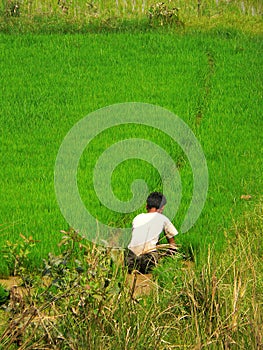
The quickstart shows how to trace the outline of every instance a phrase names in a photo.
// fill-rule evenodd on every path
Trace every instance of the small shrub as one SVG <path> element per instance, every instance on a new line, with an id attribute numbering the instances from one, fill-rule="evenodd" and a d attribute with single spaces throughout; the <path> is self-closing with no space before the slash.
<path id="1" fill-rule="evenodd" d="M 4 254 L 3 257 L 8 267 L 9 273 L 11 275 L 15 276 L 21 274 L 27 267 L 29 263 L 29 255 L 33 246 L 35 245 L 35 242 L 31 236 L 27 238 L 21 234 L 20 235 L 22 241 L 15 243 L 9 242 L 11 241 L 6 241 L 6 242 L 2 250 L 3 254 Z"/>
<path id="2" fill-rule="evenodd" d="M 177 24 L 182 24 L 182 23 L 179 19 L 179 9 L 176 7 L 171 8 L 171 7 L 163 2 L 159 2 L 151 6 L 148 12 L 149 21 L 151 26 L 161 26 Z"/>
<path id="3" fill-rule="evenodd" d="M 7 302 L 9 299 L 10 293 L 3 284 L 0 283 L 0 306 L 6 303 L 7 303 Z"/>

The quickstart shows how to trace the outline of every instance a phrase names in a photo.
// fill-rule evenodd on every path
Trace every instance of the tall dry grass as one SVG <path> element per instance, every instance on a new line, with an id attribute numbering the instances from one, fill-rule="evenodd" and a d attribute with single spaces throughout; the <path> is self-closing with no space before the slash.
<path id="1" fill-rule="evenodd" d="M 261 237 L 263 225 L 262 202 L 253 213 L 245 214 L 243 223 L 236 224 L 233 228 L 233 232 L 225 233 L 227 242 L 225 251 L 219 256 L 211 248 L 205 262 L 194 264 L 177 257 L 164 260 L 154 272 L 154 287 L 149 295 L 133 296 L 130 287 L 126 282 L 127 274 L 119 255 L 112 251 L 85 244 L 72 233 L 64 237 L 62 243 L 66 248 L 63 255 L 56 257 L 50 255 L 46 261 L 41 275 L 25 274 L 21 277 L 24 283 L 22 291 L 18 289 L 11 290 L 11 298 L 6 312 L 9 319 L 1 337 L 1 344 L 3 349 L 41 349 L 45 348 L 58 349 L 198 349 L 261 349 L 263 344 L 262 313 L 262 298 L 263 278 Z"/>
<path id="2" fill-rule="evenodd" d="M 28 17 L 37 16 L 66 15 L 72 18 L 95 18 L 108 16 L 127 17 L 140 17 L 148 13 L 149 8 L 160 1 L 148 0 L 93 0 L 93 1 L 79 0 L 2 0 L 1 8 L 1 12 L 6 15 L 15 16 Z M 263 7 L 261 0 L 234 0 L 230 1 L 226 0 L 190 0 L 186 1 L 180 0 L 167 0 L 163 2 L 171 8 L 177 7 L 184 18 L 199 16 L 207 16 L 209 17 L 221 15 L 226 15 L 229 13 L 235 13 L 241 15 L 251 15 L 253 16 L 262 15 Z"/>

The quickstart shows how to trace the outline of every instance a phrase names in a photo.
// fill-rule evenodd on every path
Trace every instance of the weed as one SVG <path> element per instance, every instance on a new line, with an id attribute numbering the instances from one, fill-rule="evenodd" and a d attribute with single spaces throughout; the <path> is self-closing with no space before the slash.
<path id="1" fill-rule="evenodd" d="M 179 19 L 179 9 L 176 7 L 172 7 L 162 1 L 151 6 L 149 10 L 148 17 L 149 15 L 150 25 L 153 26 L 158 25 L 163 26 L 176 24 L 179 25 L 179 24 L 183 24 Z"/>
<path id="2" fill-rule="evenodd" d="M 9 299 L 10 293 L 3 284 L 0 283 L 0 306 L 3 306 L 1 305 L 6 304 Z"/>
<path id="3" fill-rule="evenodd" d="M 23 239 L 19 242 L 15 243 L 8 241 L 7 240 L 2 250 L 3 256 L 3 257 L 8 266 L 9 274 L 13 276 L 16 276 L 22 273 L 23 271 L 27 266 L 29 262 L 29 255 L 31 251 L 31 249 L 35 244 L 35 242 L 32 237 L 27 238 L 23 235 L 21 233 L 19 237 Z"/>

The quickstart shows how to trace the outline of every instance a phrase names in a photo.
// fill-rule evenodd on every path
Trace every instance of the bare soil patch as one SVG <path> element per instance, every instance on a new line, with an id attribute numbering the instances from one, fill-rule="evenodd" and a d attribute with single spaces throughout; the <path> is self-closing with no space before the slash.
<path id="1" fill-rule="evenodd" d="M 8 289 L 10 289 L 15 286 L 19 286 L 20 284 L 20 279 L 17 277 L 10 277 L 7 279 L 0 279 L 0 284 L 1 284 Z"/>

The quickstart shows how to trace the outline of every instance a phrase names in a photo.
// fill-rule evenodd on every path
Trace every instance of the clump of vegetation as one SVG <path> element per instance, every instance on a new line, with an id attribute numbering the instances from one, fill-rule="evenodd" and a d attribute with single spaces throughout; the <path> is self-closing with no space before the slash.
<path id="1" fill-rule="evenodd" d="M 262 329 L 262 290 L 263 286 L 262 253 L 260 246 L 263 223 L 262 206 L 258 206 L 254 214 L 246 216 L 243 224 L 238 225 L 234 228 L 235 238 L 229 238 L 226 250 L 219 257 L 212 248 L 205 264 L 197 267 L 175 257 L 164 261 L 154 272 L 156 286 L 149 295 L 134 297 L 128 284 L 126 271 L 122 266 L 121 254 L 84 242 L 73 230 L 64 235 L 61 244 L 65 249 L 60 256 L 49 256 L 45 262 L 41 274 L 31 275 L 32 285 L 28 286 L 25 271 L 22 277 L 24 285 L 19 298 L 17 293 L 11 293 L 8 311 L 10 319 L 0 339 L 2 346 L 6 349 L 40 349 L 47 347 L 54 349 L 122 349 L 127 348 L 172 349 L 176 346 L 191 349 L 211 348 L 216 349 L 236 348 L 241 349 L 259 349 L 263 346 Z"/>
<path id="2" fill-rule="evenodd" d="M 8 268 L 9 275 L 15 276 L 21 274 L 23 270 L 27 268 L 29 264 L 29 256 L 31 249 L 35 244 L 35 242 L 31 236 L 28 238 L 21 234 L 20 235 L 20 241 L 15 243 L 8 241 L 7 240 L 1 251 L 3 253 L 3 257 L 5 261 Z"/>
<path id="3" fill-rule="evenodd" d="M 9 296 L 10 294 L 6 287 L 2 284 L 0 282 L 0 306 L 4 304 L 6 304 L 9 299 Z"/>
<path id="4" fill-rule="evenodd" d="M 179 8 L 175 7 L 170 7 L 172 6 L 163 2 L 159 2 L 151 6 L 148 14 L 150 22 L 150 25 L 154 26 L 155 25 L 161 26 L 168 25 L 179 24 L 183 24 L 179 19 Z"/>
<path id="5" fill-rule="evenodd" d="M 15 17 L 19 17 L 20 15 L 20 1 L 18 1 L 6 0 L 4 5 L 5 7 L 4 12 L 5 16 L 9 17 L 10 16 Z M 4 4 L 4 1 L 3 2 Z"/>

